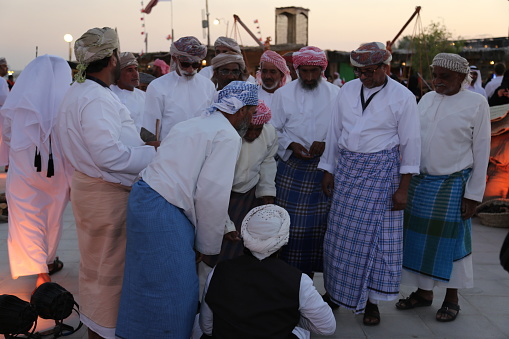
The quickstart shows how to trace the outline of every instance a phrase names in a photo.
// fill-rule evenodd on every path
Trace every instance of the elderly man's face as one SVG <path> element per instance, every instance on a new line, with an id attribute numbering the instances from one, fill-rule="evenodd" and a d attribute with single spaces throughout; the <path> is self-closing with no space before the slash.
<path id="1" fill-rule="evenodd" d="M 267 92 L 272 93 L 278 88 L 284 74 L 273 64 L 269 62 L 263 62 L 260 70 L 261 74 L 262 86 Z"/>
<path id="2" fill-rule="evenodd" d="M 190 59 L 178 57 L 173 57 L 175 62 L 177 63 L 177 72 L 180 76 L 184 76 L 188 79 L 192 79 L 194 75 L 196 75 L 201 66 L 200 62 L 190 60 Z"/>
<path id="3" fill-rule="evenodd" d="M 301 84 L 304 89 L 312 90 L 318 86 L 321 80 L 322 68 L 319 66 L 303 65 L 298 67 L 299 80 Z"/>
<path id="4" fill-rule="evenodd" d="M 232 81 L 241 80 L 241 74 L 240 65 L 236 63 L 231 63 L 220 67 L 214 70 L 215 76 L 217 80 L 218 90 L 222 89 Z"/>
<path id="5" fill-rule="evenodd" d="M 255 125 L 251 123 L 248 128 L 246 133 L 244 136 L 244 140 L 245 140 L 250 143 L 257 139 L 261 134 L 263 129 L 264 124 L 256 125 Z"/>
<path id="6" fill-rule="evenodd" d="M 386 79 L 386 64 L 380 64 L 378 65 L 372 65 L 364 67 L 354 67 L 354 72 L 355 74 L 366 88 L 372 88 L 377 87 L 383 85 Z"/>
<path id="7" fill-rule="evenodd" d="M 452 71 L 448 69 L 438 66 L 434 66 L 432 72 L 432 82 L 437 93 L 449 96 L 456 94 L 460 91 L 462 83 L 466 75 L 458 72 Z"/>
<path id="8" fill-rule="evenodd" d="M 120 77 L 118 81 L 117 82 L 117 86 L 122 89 L 133 91 L 135 87 L 139 87 L 139 73 L 136 65 L 131 65 L 121 69 Z"/>
<path id="9" fill-rule="evenodd" d="M 3 77 L 6 75 L 7 75 L 8 71 L 8 66 L 5 64 L 1 65 L 0 66 L 0 76 Z"/>
<path id="10" fill-rule="evenodd" d="M 238 119 L 234 127 L 242 138 L 246 135 L 247 130 L 248 130 L 252 120 L 252 116 L 256 113 L 257 106 L 255 105 L 251 105 L 247 106 L 243 106 L 235 115 L 239 114 Z"/>

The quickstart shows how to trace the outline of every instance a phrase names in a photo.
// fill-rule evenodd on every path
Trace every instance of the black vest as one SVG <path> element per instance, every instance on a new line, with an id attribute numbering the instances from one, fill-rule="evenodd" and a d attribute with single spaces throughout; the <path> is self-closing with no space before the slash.
<path id="1" fill-rule="evenodd" d="M 245 255 L 219 263 L 216 267 L 205 298 L 207 303 L 213 312 L 213 338 L 222 339 L 284 339 L 292 337 L 292 330 L 298 323 L 300 316 L 299 309 L 299 293 L 301 277 L 301 272 L 295 268 L 278 259 L 270 257 L 261 261 L 250 255 Z"/>

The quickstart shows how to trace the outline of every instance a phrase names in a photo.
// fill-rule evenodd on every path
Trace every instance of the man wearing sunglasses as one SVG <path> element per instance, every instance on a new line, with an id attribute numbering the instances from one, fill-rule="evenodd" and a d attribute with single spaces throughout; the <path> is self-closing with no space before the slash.
<path id="1" fill-rule="evenodd" d="M 419 173 L 420 153 L 419 119 L 415 97 L 409 90 L 386 75 L 392 56 L 380 42 L 371 42 L 361 46 L 350 54 L 350 59 L 358 79 L 348 82 L 341 88 L 335 104 L 325 143 L 325 150 L 318 167 L 325 171 L 322 187 L 325 194 L 332 197 L 332 201 L 324 243 L 324 275 L 326 298 L 331 306 L 338 305 L 364 314 L 363 323 L 367 325 L 379 325 L 380 315 L 377 304 L 381 300 L 393 300 L 398 297 L 402 263 L 403 213 L 406 204 L 408 187 L 412 174 Z"/>
<path id="2" fill-rule="evenodd" d="M 170 49 L 171 59 L 171 72 L 160 77 L 151 82 L 147 89 L 146 96 L 143 125 L 148 130 L 156 135 L 156 121 L 160 120 L 160 140 L 164 139 L 175 124 L 200 115 L 212 102 L 216 91 L 210 80 L 197 73 L 201 65 L 201 61 L 206 55 L 207 49 L 196 37 L 188 36 L 179 39 L 172 44 Z"/>

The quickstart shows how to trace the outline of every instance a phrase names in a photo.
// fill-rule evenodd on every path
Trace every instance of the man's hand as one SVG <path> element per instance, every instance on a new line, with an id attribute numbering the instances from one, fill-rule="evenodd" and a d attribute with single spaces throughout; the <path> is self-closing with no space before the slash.
<path id="1" fill-rule="evenodd" d="M 313 158 L 313 157 L 304 146 L 298 143 L 294 142 L 292 142 L 288 147 L 298 159 L 305 160 Z"/>
<path id="2" fill-rule="evenodd" d="M 476 209 L 479 204 L 479 202 L 470 199 L 464 198 L 462 199 L 461 210 L 461 216 L 463 220 L 466 220 L 472 217 L 475 213 Z"/>
<path id="3" fill-rule="evenodd" d="M 330 173 L 326 171 L 325 170 L 322 180 L 322 189 L 324 193 L 327 197 L 331 197 L 334 187 L 334 176 Z"/>
<path id="4" fill-rule="evenodd" d="M 398 188 L 395 193 L 394 193 L 392 198 L 393 202 L 393 208 L 390 210 L 395 211 L 403 210 L 406 208 L 408 192 L 406 189 L 400 189 Z"/>
<path id="5" fill-rule="evenodd" d="M 325 149 L 325 142 L 322 142 L 314 141 L 310 148 L 309 153 L 310 155 L 315 156 L 321 156 L 323 153 Z"/>
<path id="6" fill-rule="evenodd" d="M 261 197 L 262 202 L 264 205 L 269 204 L 274 204 L 275 198 L 271 196 L 265 196 Z"/>
<path id="7" fill-rule="evenodd" d="M 241 240 L 239 236 L 239 232 L 237 231 L 233 231 L 224 235 L 224 239 L 231 242 L 239 242 Z"/>

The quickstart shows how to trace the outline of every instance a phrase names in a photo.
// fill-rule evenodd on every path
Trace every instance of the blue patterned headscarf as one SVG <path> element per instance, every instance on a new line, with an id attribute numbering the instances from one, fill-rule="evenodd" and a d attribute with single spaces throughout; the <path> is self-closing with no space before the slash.
<path id="1" fill-rule="evenodd" d="M 241 108 L 247 105 L 258 106 L 258 86 L 242 81 L 232 81 L 218 93 L 217 99 L 215 101 L 208 109 L 208 114 L 212 113 L 217 110 L 230 114 L 234 114 Z"/>

